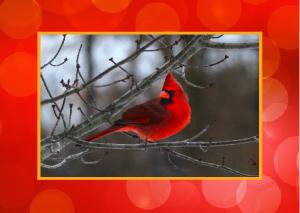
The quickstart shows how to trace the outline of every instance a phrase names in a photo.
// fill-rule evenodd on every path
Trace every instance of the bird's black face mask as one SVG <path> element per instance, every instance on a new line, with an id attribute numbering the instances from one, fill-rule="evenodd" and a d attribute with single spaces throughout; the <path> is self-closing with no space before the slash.
<path id="1" fill-rule="evenodd" d="M 162 92 L 160 100 L 160 104 L 164 105 L 169 104 L 173 104 L 173 99 L 175 92 L 174 90 L 169 90 L 163 89 Z"/>

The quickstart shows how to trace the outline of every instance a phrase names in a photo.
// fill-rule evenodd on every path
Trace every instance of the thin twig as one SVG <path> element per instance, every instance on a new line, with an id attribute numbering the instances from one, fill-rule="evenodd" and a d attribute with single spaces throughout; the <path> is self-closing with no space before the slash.
<path id="1" fill-rule="evenodd" d="M 178 38 L 180 39 L 174 41 L 174 42 L 169 45 L 168 45 L 163 42 L 161 42 L 163 45 L 163 47 L 152 49 L 147 49 L 143 51 L 145 52 L 152 52 L 168 49 L 173 49 L 174 47 L 175 46 L 179 44 L 179 43 L 182 39 L 182 37 Z"/>
<path id="2" fill-rule="evenodd" d="M 118 83 L 123 82 L 123 83 L 127 81 L 127 80 L 131 77 L 127 75 L 127 76 L 121 79 L 113 81 L 113 82 L 105 84 L 92 86 L 95 88 L 101 88 L 110 86 Z"/>
<path id="3" fill-rule="evenodd" d="M 225 35 L 223 34 L 220 35 L 211 37 L 213 38 L 211 39 L 216 39 L 221 37 Z"/>
<path id="4" fill-rule="evenodd" d="M 244 173 L 241 172 L 224 165 L 221 165 L 213 163 L 200 160 L 194 158 L 183 154 L 173 150 L 167 149 L 163 149 L 165 150 L 172 155 L 179 158 L 192 162 L 198 165 L 203 166 L 219 169 L 233 174 L 238 176 L 247 177 L 255 177 L 258 175 L 252 175 Z"/>
<path id="5" fill-rule="evenodd" d="M 41 167 L 49 169 L 56 169 L 62 166 L 68 162 L 79 158 L 85 154 L 89 152 L 89 149 L 84 149 L 86 150 L 73 154 L 69 155 L 61 160 L 59 163 L 51 165 L 50 164 L 42 163 L 41 162 Z"/>
<path id="6" fill-rule="evenodd" d="M 71 126 L 71 122 L 72 114 L 73 105 L 71 102 L 69 105 L 69 116 L 67 128 L 69 128 Z"/>
<path id="7" fill-rule="evenodd" d="M 210 127 L 215 121 L 213 121 L 213 122 L 209 124 L 203 129 L 195 135 L 190 138 L 184 140 L 182 140 L 186 142 L 195 140 L 196 139 L 203 135 L 206 131 L 207 133 L 207 131 Z"/>
<path id="8" fill-rule="evenodd" d="M 87 153 L 86 153 L 80 157 L 81 162 L 86 165 L 92 165 L 97 164 L 102 161 L 104 160 L 104 159 L 108 154 L 108 152 L 106 152 L 100 157 L 96 160 L 91 160 L 93 161 L 88 160 L 87 161 L 84 157 L 89 154 L 94 152 L 96 151 L 92 151 Z"/>
<path id="9" fill-rule="evenodd" d="M 56 111 L 56 105 L 54 104 L 53 103 L 52 108 L 53 112 L 56 118 L 58 118 L 58 115 Z"/>
<path id="10" fill-rule="evenodd" d="M 185 69 L 185 67 L 183 66 L 181 71 L 179 73 L 184 82 L 189 86 L 193 87 L 197 89 L 207 89 L 209 88 L 214 84 L 210 83 L 207 85 L 206 86 L 198 85 L 194 83 L 193 83 L 187 79 Z"/>
<path id="11" fill-rule="evenodd" d="M 226 43 L 210 41 L 206 41 L 201 43 L 202 47 L 206 48 L 221 49 L 244 49 L 255 48 L 259 48 L 259 43 L 257 42 L 252 42 L 234 43 Z"/>
<path id="12" fill-rule="evenodd" d="M 216 62 L 206 65 L 200 65 L 203 67 L 211 67 L 219 64 L 223 62 L 230 57 L 227 55 L 225 55 L 224 58 Z"/>
<path id="13" fill-rule="evenodd" d="M 66 63 L 68 60 L 68 58 L 65 58 L 64 61 L 60 62 L 62 63 L 56 64 L 51 63 L 48 65 L 54 66 L 52 67 L 57 67 L 62 65 Z"/>
<path id="14" fill-rule="evenodd" d="M 121 69 L 121 70 L 127 74 L 127 77 L 131 79 L 131 84 L 130 89 L 131 87 L 132 89 L 133 85 L 137 86 L 137 83 L 133 75 L 130 73 L 124 68 L 120 65 L 117 66 Z M 113 57 L 112 57 L 108 60 L 111 61 L 114 65 L 118 65 L 117 64 L 113 59 Z"/>
<path id="15" fill-rule="evenodd" d="M 76 86 L 79 81 L 78 76 L 80 77 L 80 78 L 84 85 L 86 82 L 82 74 L 81 75 L 79 60 L 80 55 L 83 45 L 81 44 L 78 50 L 76 58 L 76 74 L 75 78 Z M 94 98 L 91 94 L 91 92 L 89 88 L 87 88 L 87 94 L 90 101 L 91 99 L 92 104 L 88 103 L 80 94 L 78 91 L 77 94 L 84 103 L 88 106 L 96 110 L 97 111 L 101 111 L 101 109 L 99 109 L 96 102 Z"/>
<path id="16" fill-rule="evenodd" d="M 66 98 L 64 98 L 62 104 L 61 108 L 59 108 L 59 114 L 58 114 L 56 122 L 52 130 L 50 135 L 53 136 L 55 132 L 56 128 L 58 125 L 60 118 L 62 118 L 64 106 L 65 104 Z M 67 127 L 65 120 L 62 119 L 65 130 Z"/>
<path id="17" fill-rule="evenodd" d="M 51 58 L 53 59 L 51 59 L 46 63 L 39 68 L 42 69 L 43 69 L 47 66 L 51 64 L 52 64 L 52 63 L 56 58 L 60 52 L 65 42 L 66 35 L 64 33 L 62 41 L 57 51 L 53 57 Z"/>
<path id="18" fill-rule="evenodd" d="M 80 113 L 84 116 L 82 117 L 86 117 L 84 118 L 89 121 L 90 124 L 91 122 L 91 121 L 89 117 L 89 116 L 86 115 L 81 108 L 82 107 L 78 107 L 77 110 L 81 112 Z"/>
<path id="19" fill-rule="evenodd" d="M 41 77 L 42 81 L 47 93 L 50 98 L 50 99 L 54 97 L 53 96 L 44 78 L 42 73 L 41 72 Z M 52 101 L 53 105 L 55 106 L 58 111 L 60 111 L 60 109 L 58 105 L 55 101 Z M 64 116 L 65 115 L 61 114 L 61 118 L 62 118 L 64 125 L 65 123 L 65 121 Z M 56 117 L 58 118 L 58 114 L 57 116 L 55 109 L 53 107 L 53 111 Z"/>
<path id="20" fill-rule="evenodd" d="M 76 78 L 76 82 L 78 82 L 78 77 L 80 74 L 81 79 L 83 82 L 84 84 L 85 82 L 85 81 L 82 75 L 81 74 L 80 69 L 79 58 L 83 45 L 81 44 L 78 50 L 76 58 L 76 76 L 75 76 Z"/>
<path id="21" fill-rule="evenodd" d="M 85 105 L 90 107 L 96 110 L 97 111 L 101 112 L 102 110 L 95 106 L 89 103 L 84 99 L 80 93 L 79 91 L 77 94 L 81 100 L 82 100 Z"/>
<path id="22" fill-rule="evenodd" d="M 216 62 L 206 65 L 191 65 L 181 64 L 177 67 L 173 69 L 179 69 L 183 67 L 188 68 L 198 69 L 210 67 L 217 65 L 223 62 L 229 58 L 229 56 L 227 55 L 225 55 L 224 58 Z"/>

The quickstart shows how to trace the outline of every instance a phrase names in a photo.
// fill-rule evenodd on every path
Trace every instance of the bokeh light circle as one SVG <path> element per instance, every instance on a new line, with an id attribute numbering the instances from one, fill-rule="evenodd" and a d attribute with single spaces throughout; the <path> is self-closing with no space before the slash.
<path id="1" fill-rule="evenodd" d="M 71 0 L 62 0 L 62 5 L 63 11 L 65 15 L 70 15 L 77 14 L 84 11 L 93 6 L 92 2 L 89 0 L 75 0 L 77 1 Z"/>
<path id="2" fill-rule="evenodd" d="M 32 201 L 30 205 L 30 213 L 42 213 L 40 212 L 47 213 L 71 213 L 75 212 L 75 209 L 72 201 L 70 197 L 65 193 L 60 190 L 54 189 L 48 189 L 43 191 L 42 191 L 37 194 Z"/>
<path id="3" fill-rule="evenodd" d="M 65 17 L 70 24 L 77 29 L 81 31 L 111 31 L 115 29 L 124 19 L 125 16 L 127 12 L 125 9 L 124 11 L 117 13 L 107 13 L 103 12 L 98 9 L 93 5 L 85 10 L 78 13 L 65 16 Z"/>
<path id="4" fill-rule="evenodd" d="M 34 192 L 34 177 L 31 177 L 24 168 L 18 165 L 14 164 L 4 164 L 0 165 L 1 169 L 0 182 L 0 206 L 6 208 L 15 208 L 26 205 L 32 197 Z"/>
<path id="5" fill-rule="evenodd" d="M 280 62 L 280 52 L 274 41 L 265 36 L 264 38 L 263 36 L 263 77 L 265 78 L 273 75 L 277 70 L 279 66 Z"/>
<path id="6" fill-rule="evenodd" d="M 271 78 L 264 79 L 263 82 L 263 113 L 262 118 L 263 122 L 270 122 L 275 120 L 279 118 L 286 111 L 288 104 L 288 94 L 286 89 L 283 84 L 279 81 L 275 79 L 270 77 Z"/>
<path id="7" fill-rule="evenodd" d="M 23 52 L 15 52 L 4 59 L 0 65 L 0 85 L 5 91 L 11 95 L 18 97 L 25 97 L 31 95 L 36 92 L 36 78 L 37 80 L 36 71 L 36 58 L 30 54 Z"/>
<path id="8" fill-rule="evenodd" d="M 165 203 L 169 197 L 171 189 L 171 186 L 170 181 L 127 181 L 126 185 L 126 189 L 129 200 L 136 206 L 139 208 L 146 210 L 154 209 L 159 207 Z"/>
<path id="9" fill-rule="evenodd" d="M 299 174 L 299 153 L 298 151 L 296 162 L 298 171 L 298 176 Z"/>
<path id="10" fill-rule="evenodd" d="M 260 4 L 265 3 L 270 0 L 242 0 L 245 2 L 251 4 L 256 5 Z"/>
<path id="11" fill-rule="evenodd" d="M 276 182 L 271 179 L 271 178 L 267 176 L 263 176 L 263 180 L 255 180 L 257 181 L 251 180 L 242 182 L 239 187 L 246 188 L 246 193 L 242 198 L 238 193 L 236 198 L 238 203 L 238 206 L 243 213 L 275 213 L 278 208 L 281 202 L 281 192 L 279 187 Z"/>
<path id="12" fill-rule="evenodd" d="M 42 21 L 42 12 L 40 7 L 35 0 L 4 0 L 0 6 L 0 28 L 4 33 L 10 37 L 17 39 L 23 39 L 28 37 L 36 33 L 40 26 Z"/>
<path id="13" fill-rule="evenodd" d="M 143 7 L 139 12 L 136 18 L 135 25 L 136 32 L 137 31 L 175 31 L 180 30 L 180 20 L 178 15 L 175 9 L 172 8 L 172 7 L 165 3 L 155 2 L 157 3 L 150 3 Z"/>
<path id="14" fill-rule="evenodd" d="M 199 205 L 200 192 L 196 185 L 192 183 L 189 181 L 172 181 L 171 186 L 171 193 L 165 205 L 166 205 L 167 209 L 169 207 L 180 207 L 185 206 L 186 210 L 190 209 L 194 209 L 198 207 L 201 207 L 201 204 Z"/>
<path id="15" fill-rule="evenodd" d="M 131 1 L 132 0 L 113 0 L 115 1 L 107 0 L 92 0 L 92 1 L 96 8 L 104 12 L 112 13 L 116 13 L 124 10 L 128 7 Z"/>
<path id="16" fill-rule="evenodd" d="M 216 1 L 208 0 L 198 0 L 197 5 L 197 16 L 204 26 L 212 30 L 225 30 L 230 28 L 234 26 L 238 21 L 241 15 L 241 4 L 240 0 L 214 0 Z"/>
<path id="17" fill-rule="evenodd" d="M 299 7 L 290 5 L 288 6 L 283 6 L 275 10 L 271 15 L 268 21 L 267 28 L 269 36 L 270 37 L 275 41 L 280 48 L 287 49 L 294 49 L 298 48 L 299 42 L 299 20 L 298 15 Z"/>
<path id="18" fill-rule="evenodd" d="M 293 186 L 297 186 L 298 185 L 298 181 L 299 175 L 298 177 L 297 161 L 299 137 L 295 136 L 296 137 L 290 137 L 284 140 L 277 148 L 274 154 L 274 164 L 275 170 L 278 176 L 286 183 Z"/>
<path id="19" fill-rule="evenodd" d="M 37 1 L 43 9 L 47 11 L 52 13 L 59 14 L 69 15 L 76 14 L 85 10 L 88 8 L 93 7 L 93 5 L 91 1 L 89 0 L 75 0 L 77 1 L 71 0 L 57 0 L 53 1 L 45 0 L 37 0 Z"/>
<path id="20" fill-rule="evenodd" d="M 236 195 L 238 192 L 241 198 L 242 198 L 245 193 L 245 188 L 239 188 L 240 185 L 242 181 L 229 181 L 225 180 L 209 181 L 204 180 L 203 182 L 202 180 L 202 192 L 205 198 L 212 206 L 220 208 L 229 208 L 233 207 L 237 205 Z"/>

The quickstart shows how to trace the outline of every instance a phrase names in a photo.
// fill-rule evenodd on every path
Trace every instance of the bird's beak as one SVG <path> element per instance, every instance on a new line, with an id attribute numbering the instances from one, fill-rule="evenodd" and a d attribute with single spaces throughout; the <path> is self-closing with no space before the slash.
<path id="1" fill-rule="evenodd" d="M 161 90 L 160 97 L 161 98 L 169 99 L 170 98 L 170 94 L 167 92 L 163 90 L 162 92 Z"/>

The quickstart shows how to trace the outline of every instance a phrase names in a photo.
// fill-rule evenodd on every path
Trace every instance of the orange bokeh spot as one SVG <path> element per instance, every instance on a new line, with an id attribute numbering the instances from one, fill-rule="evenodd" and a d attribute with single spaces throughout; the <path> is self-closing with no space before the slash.
<path id="1" fill-rule="evenodd" d="M 129 199 L 133 204 L 139 208 L 148 210 L 157 208 L 164 204 L 166 202 L 169 197 L 171 189 L 171 185 L 169 181 L 127 181 L 127 194 L 129 198 Z"/>
<path id="2" fill-rule="evenodd" d="M 42 13 L 40 8 L 38 4 L 33 0 L 4 0 L 0 7 L 0 28 L 4 33 L 13 38 L 20 39 L 26 38 L 35 33 L 36 33 L 40 26 L 42 21 Z"/>
<path id="3" fill-rule="evenodd" d="M 209 0 L 198 0 L 197 7 L 197 15 L 203 25 L 212 30 L 225 30 L 230 28 L 239 20 L 241 13 L 241 4 L 240 0 L 213 0 L 215 1 Z"/>
<path id="4" fill-rule="evenodd" d="M 92 0 L 93 4 L 97 7 L 96 8 L 104 12 L 113 13 L 119 12 L 127 8 L 129 5 L 131 1 L 132 0 L 117 0 L 113 1 L 109 0 Z"/>
<path id="5" fill-rule="evenodd" d="M 77 1 L 71 0 L 57 0 L 53 1 L 45 0 L 37 0 L 41 7 L 46 11 L 58 14 L 63 14 L 67 15 L 76 14 L 85 10 L 90 7 L 93 7 L 93 5 L 91 1 L 83 0 L 75 0 Z"/>
<path id="6" fill-rule="evenodd" d="M 280 63 L 280 53 L 278 48 L 274 42 L 274 41 L 266 37 L 263 37 L 263 77 L 268 77 L 273 75 L 277 70 Z"/>
<path id="7" fill-rule="evenodd" d="M 10 55 L 6 58 L 3 61 L 0 65 L 0 86 L 8 93 L 14 96 L 21 97 L 29 96 L 36 92 L 36 81 L 37 77 L 36 70 L 36 58 L 29 54 L 24 52 L 17 52 Z"/>
<path id="8" fill-rule="evenodd" d="M 294 49 L 298 48 L 299 42 L 299 25 L 298 12 L 299 8 L 296 6 L 283 6 L 274 11 L 271 15 L 269 19 L 267 27 L 269 35 L 276 43 L 280 48 L 287 49 Z"/>
<path id="9" fill-rule="evenodd" d="M 264 122 L 268 122 L 273 121 L 279 118 L 286 111 L 288 104 L 288 94 L 286 89 L 284 85 L 279 81 L 273 78 L 269 77 L 269 78 L 263 80 L 263 95 L 262 93 L 263 99 L 263 112 L 262 119 Z"/>
<path id="10" fill-rule="evenodd" d="M 64 14 L 68 15 L 77 14 L 91 7 L 93 7 L 93 5 L 91 1 L 83 0 L 75 0 L 77 1 L 71 0 L 62 0 L 62 5 Z"/>
<path id="11" fill-rule="evenodd" d="M 116 14 L 106 13 L 100 11 L 94 7 L 92 7 L 85 11 L 81 12 L 77 14 L 71 15 L 66 16 L 66 18 L 71 25 L 81 31 L 111 31 L 115 29 L 120 23 L 123 19 L 126 13 L 125 12 L 127 11 L 121 12 Z"/>
<path id="12" fill-rule="evenodd" d="M 42 213 L 40 212 L 47 213 L 71 213 L 75 212 L 74 206 L 72 201 L 68 195 L 63 192 L 59 190 L 53 189 L 49 189 L 41 192 L 36 195 L 32 201 L 30 207 L 30 213 Z"/>
<path id="13" fill-rule="evenodd" d="M 180 30 L 180 22 L 179 17 L 175 9 L 174 9 L 170 6 L 168 4 L 162 3 L 150 3 L 141 9 L 138 14 L 136 18 L 136 23 L 135 25 L 136 31 L 173 31 Z"/>
<path id="14" fill-rule="evenodd" d="M 264 3 L 270 0 L 242 0 L 245 2 L 256 5 Z"/>

